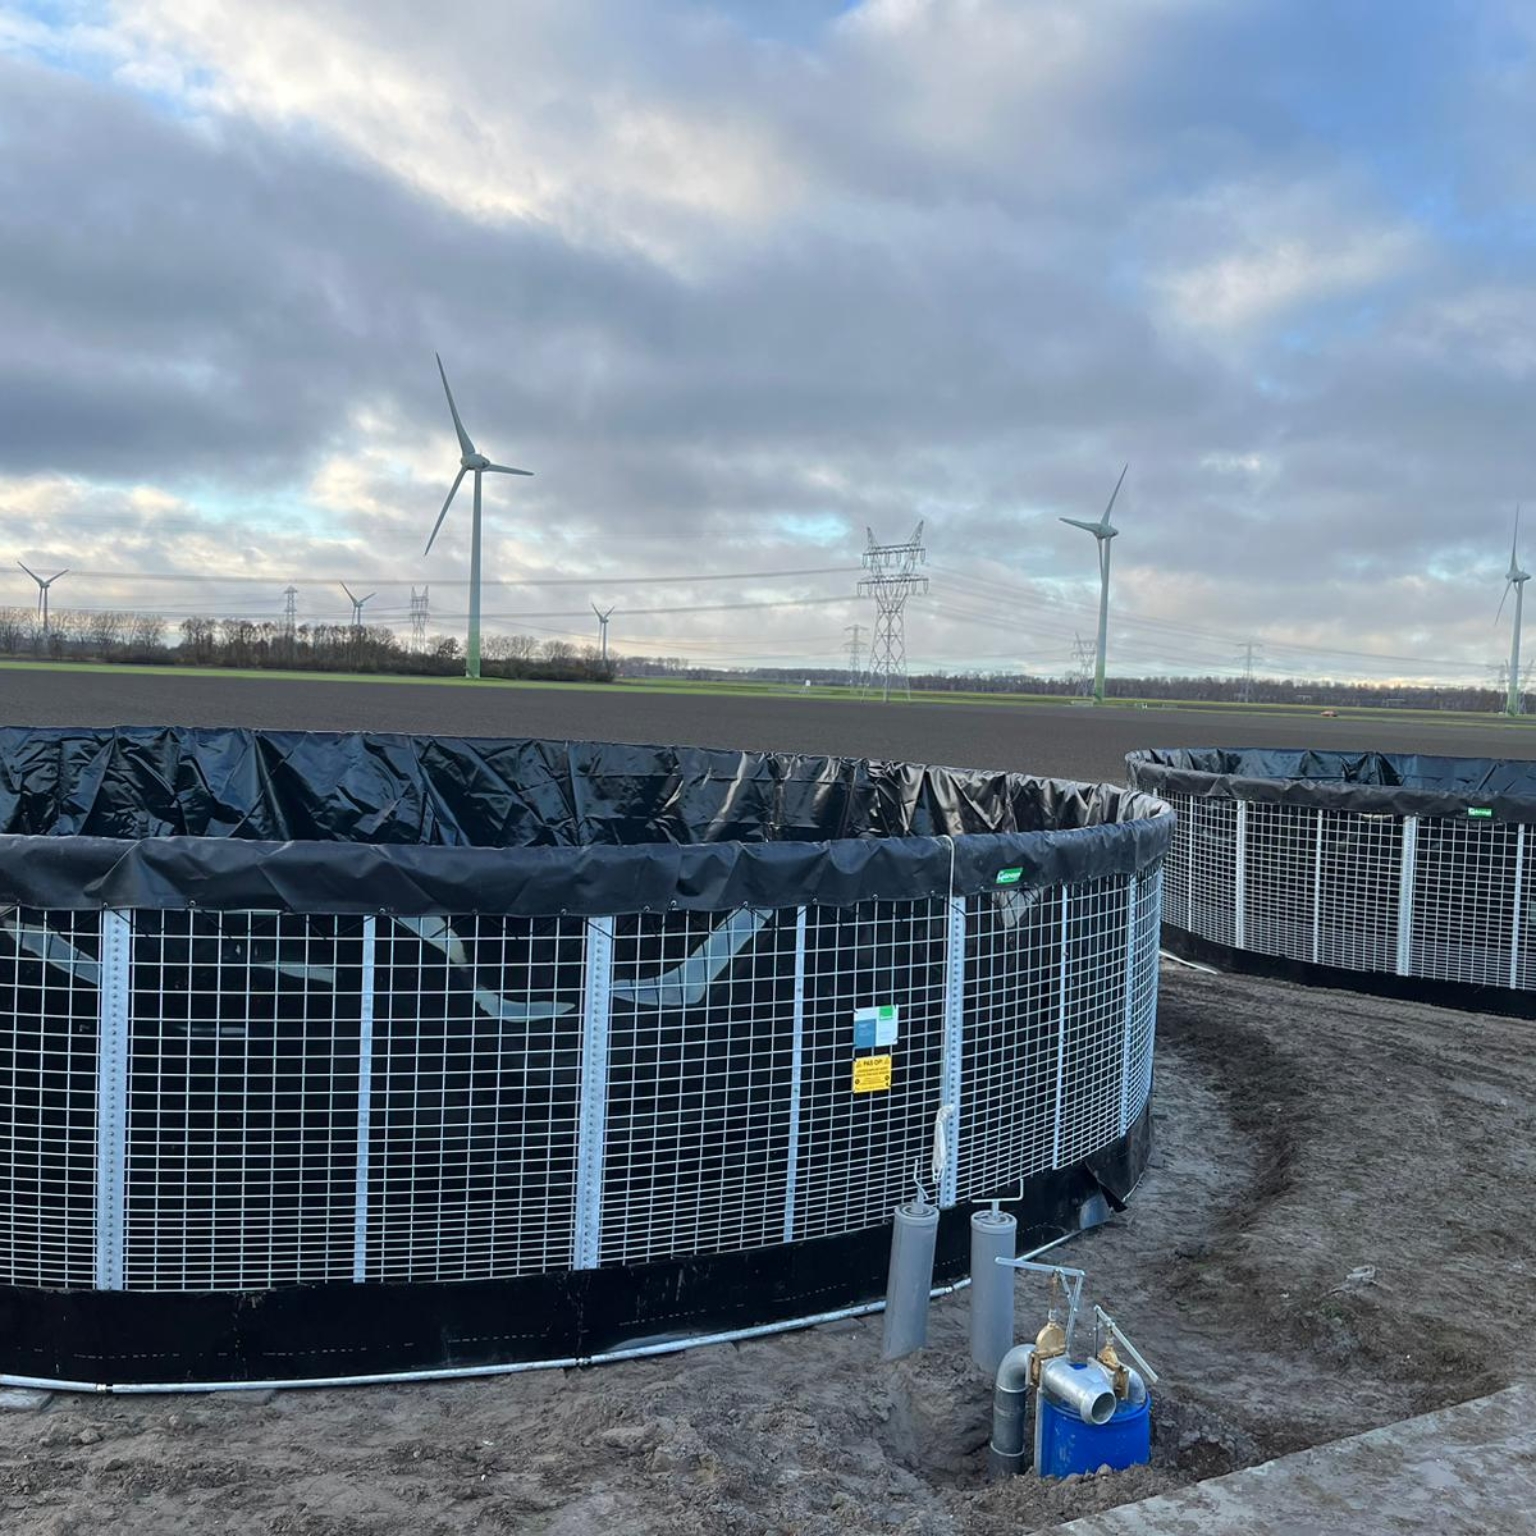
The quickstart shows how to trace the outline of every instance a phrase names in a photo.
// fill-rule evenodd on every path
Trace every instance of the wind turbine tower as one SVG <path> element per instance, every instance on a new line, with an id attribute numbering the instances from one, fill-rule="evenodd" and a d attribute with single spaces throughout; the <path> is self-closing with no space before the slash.
<path id="1" fill-rule="evenodd" d="M 1517 555 L 1520 510 L 1517 506 L 1511 549 L 1510 563 L 1506 576 L 1506 584 L 1499 608 L 1499 617 L 1511 587 L 1515 590 L 1512 645 L 1508 674 L 1508 687 L 1505 710 L 1506 715 L 1513 717 L 1521 713 L 1522 694 L 1520 666 L 1524 584 L 1532 578 L 1520 568 Z"/>
<path id="2" fill-rule="evenodd" d="M 345 583 L 340 583 L 352 605 L 352 627 L 356 630 L 360 630 L 363 626 L 363 606 L 374 597 L 377 593 L 370 593 L 360 598 L 354 595 Z"/>
<path id="3" fill-rule="evenodd" d="M 611 606 L 606 612 L 599 609 L 593 604 L 593 611 L 599 621 L 600 631 L 601 661 L 605 667 L 608 660 L 607 640 L 609 621 L 614 610 Z"/>
<path id="4" fill-rule="evenodd" d="M 1128 470 L 1128 463 L 1123 469 L 1100 520 L 1092 522 L 1062 517 L 1061 522 L 1091 533 L 1096 539 L 1101 581 L 1101 588 L 1093 696 L 1096 705 L 1104 702 L 1111 553 L 1112 541 L 1120 531 L 1110 524 L 1110 515 Z"/>
<path id="5" fill-rule="evenodd" d="M 426 636 L 429 619 L 429 588 L 424 586 L 420 593 L 412 585 L 409 611 L 411 630 L 411 650 L 416 653 L 423 653 L 426 648 Z"/>
<path id="6" fill-rule="evenodd" d="M 439 355 L 437 361 L 461 451 L 460 467 L 424 550 L 424 555 L 429 553 L 455 495 L 465 475 L 473 471 L 473 509 L 471 529 L 471 558 L 465 676 L 472 679 L 480 678 L 482 482 L 484 472 L 528 476 L 533 472 L 493 463 L 476 449 L 461 421 Z"/>
<path id="7" fill-rule="evenodd" d="M 904 608 L 911 595 L 928 591 L 928 577 L 916 574 L 916 567 L 927 560 L 922 541 L 924 524 L 921 520 L 906 543 L 879 546 L 872 531 L 868 529 L 868 544 L 862 562 L 868 573 L 858 584 L 858 595 L 873 597 L 877 607 L 866 692 L 880 688 L 882 699 L 888 702 L 894 689 L 910 699 L 910 684 L 907 672 L 904 632 Z"/>
<path id="8" fill-rule="evenodd" d="M 43 578 L 19 561 L 17 565 L 37 583 L 39 590 L 37 612 L 42 624 L 45 637 L 49 634 L 49 592 L 53 583 L 68 573 L 68 569 L 62 570 L 51 577 Z"/>

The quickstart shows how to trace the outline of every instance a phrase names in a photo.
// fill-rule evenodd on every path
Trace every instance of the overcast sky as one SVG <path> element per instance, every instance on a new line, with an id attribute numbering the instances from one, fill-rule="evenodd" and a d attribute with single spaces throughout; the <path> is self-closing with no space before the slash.
<path id="1" fill-rule="evenodd" d="M 924 519 L 932 593 L 908 612 L 913 665 L 1065 670 L 1075 632 L 1092 633 L 1097 582 L 1091 539 L 1055 519 L 1098 516 L 1123 461 L 1132 465 L 1118 509 L 1111 672 L 1235 670 L 1238 640 L 1263 640 L 1272 670 L 1314 675 L 1473 677 L 1508 651 L 1508 614 L 1494 627 L 1516 501 L 1536 501 L 1531 419 L 1536 368 L 1536 10 L 1516 4 L 1174 0 L 743 0 L 716 4 L 589 0 L 425 6 L 417 0 L 139 0 L 118 4 L 24 3 L 0 15 L 0 556 L 76 568 L 54 595 L 63 604 L 277 615 L 292 579 L 307 619 L 345 617 L 338 577 L 380 592 L 371 610 L 403 621 L 411 582 L 430 583 L 434 630 L 462 628 L 468 498 L 421 557 L 458 456 L 432 356 L 440 351 L 476 444 L 536 478 L 487 480 L 487 627 L 590 634 L 573 611 L 614 604 L 614 646 L 721 660 L 829 664 L 868 605 L 851 596 L 867 526 L 894 542 Z M 0 603 L 31 597 L 21 572 L 0 579 Z"/>

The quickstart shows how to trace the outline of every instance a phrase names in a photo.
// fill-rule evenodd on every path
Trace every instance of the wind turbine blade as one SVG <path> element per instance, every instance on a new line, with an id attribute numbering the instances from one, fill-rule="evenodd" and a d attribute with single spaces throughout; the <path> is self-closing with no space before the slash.
<path id="1" fill-rule="evenodd" d="M 1068 525 L 1097 535 L 1101 530 L 1101 525 L 1096 522 L 1090 522 L 1073 518 L 1061 517 L 1059 520 Z"/>
<path id="2" fill-rule="evenodd" d="M 1128 461 L 1123 467 L 1100 522 L 1100 526 L 1108 528 L 1111 512 L 1129 468 Z"/>
<path id="3" fill-rule="evenodd" d="M 496 472 L 522 476 L 532 476 L 533 472 L 517 468 L 513 468 L 496 464 L 489 464 L 485 467 L 487 472 Z"/>
<path id="4" fill-rule="evenodd" d="M 18 560 L 16 564 L 34 580 L 41 584 L 40 579 L 33 571 L 22 562 Z"/>
<path id="5" fill-rule="evenodd" d="M 434 354 L 438 365 L 462 453 L 472 456 L 476 451 L 463 425 L 456 407 L 439 354 Z"/>
<path id="6" fill-rule="evenodd" d="M 345 582 L 339 583 L 350 600 L 355 604 L 357 600 Z"/>
<path id="7" fill-rule="evenodd" d="M 467 471 L 461 467 L 446 498 L 441 511 L 427 542 L 424 551 L 424 556 L 429 553 L 446 516 L 452 501 Z"/>
<path id="8" fill-rule="evenodd" d="M 1496 614 L 1495 623 L 1497 625 L 1500 619 L 1511 588 L 1515 584 L 1508 579 Z"/>
<path id="9" fill-rule="evenodd" d="M 1517 549 L 1521 507 L 1517 504 L 1511 550 L 1511 570 L 1517 569 Z"/>
<path id="10" fill-rule="evenodd" d="M 377 595 L 376 592 L 372 592 L 358 601 L 360 606 L 370 600 Z"/>

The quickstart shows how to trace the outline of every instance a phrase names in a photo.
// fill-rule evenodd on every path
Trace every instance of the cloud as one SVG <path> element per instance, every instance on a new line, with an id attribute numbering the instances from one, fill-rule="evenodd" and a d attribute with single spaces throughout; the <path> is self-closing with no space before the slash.
<path id="1" fill-rule="evenodd" d="M 1060 667 L 1094 607 L 1092 564 L 1059 515 L 1097 514 L 1122 461 L 1131 460 L 1115 562 L 1127 665 L 1228 665 L 1234 636 L 1407 653 L 1473 665 L 1496 646 L 1487 621 L 1510 503 L 1524 494 L 1531 263 L 1514 168 L 1501 181 L 1479 150 L 1528 111 L 1513 88 L 1470 106 L 1499 34 L 1408 4 L 1399 23 L 1189 0 L 1083 7 L 1060 0 L 867 0 L 861 5 L 463 5 L 450 26 L 418 5 L 128 0 L 0 23 L 0 327 L 0 531 L 17 552 L 90 551 L 87 569 L 254 576 L 275 610 L 283 583 L 352 574 L 370 581 L 432 580 L 446 616 L 465 561 L 464 518 L 451 517 L 429 562 L 419 553 L 457 458 L 431 355 L 441 350 L 476 441 L 537 477 L 487 489 L 488 563 L 504 621 L 575 625 L 587 600 L 620 601 L 613 635 L 719 654 L 838 655 L 855 576 L 663 583 L 678 574 L 857 566 L 867 524 L 884 538 L 927 519 L 935 593 L 910 616 L 914 660 L 980 665 L 1023 654 Z M 255 601 L 247 584 L 184 589 L 91 577 L 113 603 Z M 623 617 L 623 610 L 817 598 L 800 609 Z"/>

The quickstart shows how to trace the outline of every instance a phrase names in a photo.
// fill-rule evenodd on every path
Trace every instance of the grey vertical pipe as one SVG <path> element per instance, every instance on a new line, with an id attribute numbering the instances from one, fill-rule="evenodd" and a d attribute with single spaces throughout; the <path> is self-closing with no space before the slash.
<path id="1" fill-rule="evenodd" d="M 1002 1360 L 1013 1346 L 1014 1325 L 1014 1270 L 996 1262 L 1000 1258 L 1011 1261 L 1016 1255 L 1017 1221 L 1010 1213 L 987 1209 L 973 1213 L 970 1224 L 971 1261 L 970 1312 L 970 1345 L 973 1362 L 990 1377 L 995 1377 Z"/>
<path id="2" fill-rule="evenodd" d="M 938 1207 L 910 1202 L 895 1209 L 882 1343 L 882 1359 L 896 1360 L 925 1346 L 939 1216 Z"/>
<path id="3" fill-rule="evenodd" d="M 996 1376 L 993 1417 L 993 1432 L 989 1450 L 989 1475 L 994 1478 L 1010 1477 L 1024 1471 L 1027 1399 L 1035 1345 L 1026 1342 L 1009 1351 L 1000 1364 Z"/>

